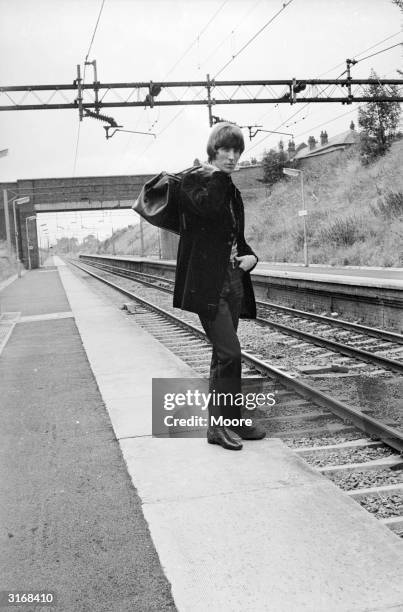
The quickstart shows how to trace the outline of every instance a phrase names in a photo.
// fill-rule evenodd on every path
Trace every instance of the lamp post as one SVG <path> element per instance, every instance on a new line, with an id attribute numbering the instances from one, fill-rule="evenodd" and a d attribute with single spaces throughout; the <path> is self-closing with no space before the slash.
<path id="1" fill-rule="evenodd" d="M 13 200 L 13 211 L 14 223 L 15 237 L 16 251 L 17 271 L 17 275 L 19 279 L 21 276 L 21 263 L 19 245 L 19 238 L 17 222 L 16 213 L 16 206 L 30 202 L 30 197 L 26 196 L 25 197 L 15 198 Z"/>
<path id="2" fill-rule="evenodd" d="M 47 223 L 44 223 L 40 224 L 40 227 L 45 229 L 40 230 L 40 235 L 39 233 L 40 240 L 40 264 L 41 266 L 44 262 L 43 254 L 41 251 L 44 250 L 43 241 L 42 243 L 42 238 L 48 230 L 47 225 Z"/>
<path id="3" fill-rule="evenodd" d="M 26 232 L 27 245 L 28 255 L 28 261 L 30 271 L 31 269 L 31 261 L 30 252 L 32 247 L 31 246 L 29 238 L 28 224 L 28 220 L 29 221 L 36 219 L 36 215 L 32 215 L 25 218 Z"/>
<path id="4" fill-rule="evenodd" d="M 46 237 L 47 244 L 46 249 L 46 257 L 45 262 L 48 259 L 49 255 L 49 235 L 47 231 L 44 232 L 44 237 Z"/>
<path id="5" fill-rule="evenodd" d="M 303 170 L 300 170 L 292 168 L 283 167 L 283 173 L 289 176 L 295 177 L 300 175 L 301 183 L 301 191 L 302 205 L 302 209 L 297 212 L 299 216 L 303 217 L 304 243 L 303 250 L 304 248 L 304 264 L 307 268 L 309 266 L 308 257 L 307 231 L 306 219 L 308 212 L 305 206 L 304 187 Z"/>

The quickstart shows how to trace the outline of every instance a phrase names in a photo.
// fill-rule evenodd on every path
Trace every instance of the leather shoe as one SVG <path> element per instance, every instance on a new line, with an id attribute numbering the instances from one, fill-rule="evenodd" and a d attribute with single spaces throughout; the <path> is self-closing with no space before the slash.
<path id="1" fill-rule="evenodd" d="M 207 431 L 207 439 L 208 443 L 221 445 L 224 448 L 230 450 L 241 450 L 243 446 L 237 435 L 236 437 L 224 426 L 210 426 Z"/>
<path id="2" fill-rule="evenodd" d="M 245 440 L 258 440 L 263 439 L 266 435 L 266 431 L 262 426 L 257 424 L 252 424 L 254 425 L 229 426 L 229 429 Z"/>

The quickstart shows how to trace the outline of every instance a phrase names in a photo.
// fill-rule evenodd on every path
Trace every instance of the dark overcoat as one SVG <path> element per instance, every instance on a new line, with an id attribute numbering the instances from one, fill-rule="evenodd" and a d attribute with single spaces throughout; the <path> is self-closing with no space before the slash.
<path id="1" fill-rule="evenodd" d="M 237 241 L 238 255 L 256 255 L 244 239 L 244 208 L 240 192 L 234 185 L 229 175 L 221 171 L 211 173 L 203 169 L 187 174 L 182 181 L 179 193 L 180 223 L 180 239 L 178 251 L 173 306 L 197 313 L 210 319 L 214 319 L 218 308 L 219 298 L 224 282 L 230 256 L 234 233 L 234 222 L 230 204 L 231 200 L 237 221 Z M 242 274 L 244 293 L 241 318 L 256 318 L 256 304 L 249 271 Z"/>

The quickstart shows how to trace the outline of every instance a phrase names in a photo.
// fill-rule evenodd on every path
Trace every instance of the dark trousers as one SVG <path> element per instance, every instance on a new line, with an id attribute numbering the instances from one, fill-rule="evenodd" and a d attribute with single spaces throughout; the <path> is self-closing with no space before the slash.
<path id="1" fill-rule="evenodd" d="M 209 392 L 232 394 L 232 398 L 241 392 L 241 349 L 237 333 L 238 324 L 243 295 L 242 275 L 243 271 L 238 267 L 233 267 L 231 263 L 228 267 L 223 287 L 221 292 L 217 314 L 214 320 L 210 320 L 203 317 L 199 317 L 206 334 L 213 346 L 210 370 L 210 377 Z M 226 418 L 236 419 L 241 417 L 240 407 L 229 402 L 227 397 L 226 403 L 221 399 L 218 406 L 216 402 L 210 401 L 209 410 L 210 415 L 219 416 Z"/>

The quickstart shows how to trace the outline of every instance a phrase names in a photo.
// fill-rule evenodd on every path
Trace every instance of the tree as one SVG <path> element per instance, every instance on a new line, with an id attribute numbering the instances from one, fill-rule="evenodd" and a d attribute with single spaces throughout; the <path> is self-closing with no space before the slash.
<path id="1" fill-rule="evenodd" d="M 77 238 L 73 237 L 74 238 L 62 237 L 57 239 L 56 244 L 56 251 L 62 253 L 77 252 L 79 247 Z"/>
<path id="2" fill-rule="evenodd" d="M 265 153 L 262 160 L 263 172 L 263 182 L 272 185 L 278 181 L 284 176 L 282 170 L 285 165 L 287 160 L 287 156 L 282 148 L 278 152 L 273 149 L 271 149 L 266 153 Z"/>
<path id="3" fill-rule="evenodd" d="M 84 238 L 80 246 L 83 251 L 96 253 L 99 245 L 99 241 L 98 240 L 93 234 L 90 234 L 85 237 Z"/>
<path id="4" fill-rule="evenodd" d="M 360 152 L 363 164 L 368 164 L 379 156 L 384 155 L 390 146 L 393 137 L 396 133 L 400 115 L 400 105 L 398 102 L 374 101 L 359 107 L 358 116 L 358 122 L 363 131 L 360 140 Z M 398 90 L 396 86 L 391 85 L 387 87 L 379 83 L 379 78 L 373 69 L 371 72 L 370 79 L 378 79 L 378 83 L 373 83 L 364 89 L 364 95 L 375 98 L 385 96 L 398 96 Z"/>

